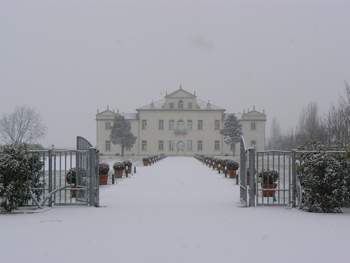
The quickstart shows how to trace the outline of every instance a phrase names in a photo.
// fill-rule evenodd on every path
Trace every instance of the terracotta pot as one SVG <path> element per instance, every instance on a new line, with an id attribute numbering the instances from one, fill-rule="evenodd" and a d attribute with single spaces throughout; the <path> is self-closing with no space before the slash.
<path id="1" fill-rule="evenodd" d="M 230 178 L 236 178 L 236 170 L 228 170 L 228 175 L 229 173 Z"/>
<path id="2" fill-rule="evenodd" d="M 108 179 L 108 174 L 104 175 L 100 175 L 99 178 L 99 185 L 107 185 Z"/>
<path id="3" fill-rule="evenodd" d="M 148 162 L 143 162 L 144 167 L 145 166 L 148 166 Z"/>
<path id="4" fill-rule="evenodd" d="M 122 178 L 123 170 L 114 170 L 115 174 L 115 177 L 118 178 Z"/>
<path id="5" fill-rule="evenodd" d="M 275 190 L 272 189 L 276 189 L 278 184 L 277 183 L 271 184 L 267 184 L 261 183 L 261 185 L 263 189 L 263 196 L 266 197 L 274 197 L 275 193 Z"/>
<path id="6" fill-rule="evenodd" d="M 76 190 L 71 190 L 71 197 L 75 198 L 76 196 Z M 74 188 L 76 188 L 76 186 L 71 187 Z"/>

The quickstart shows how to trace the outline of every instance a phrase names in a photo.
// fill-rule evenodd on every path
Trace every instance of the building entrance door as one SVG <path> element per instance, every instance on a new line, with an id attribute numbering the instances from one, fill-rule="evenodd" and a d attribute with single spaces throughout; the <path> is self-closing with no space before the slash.
<path id="1" fill-rule="evenodd" d="M 184 152 L 184 144 L 181 140 L 179 143 L 178 141 L 177 147 L 177 151 L 180 152 Z"/>

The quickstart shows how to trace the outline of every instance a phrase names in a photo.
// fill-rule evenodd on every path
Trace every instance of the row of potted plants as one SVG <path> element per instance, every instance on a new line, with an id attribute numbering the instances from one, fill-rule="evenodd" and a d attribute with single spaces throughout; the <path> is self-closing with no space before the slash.
<path id="1" fill-rule="evenodd" d="M 161 155 L 156 155 L 145 157 L 143 159 L 143 165 L 145 166 L 149 166 L 167 157 L 166 156 L 165 154 L 159 154 Z"/>
<path id="2" fill-rule="evenodd" d="M 239 167 L 239 163 L 232 160 L 224 159 L 220 159 L 204 155 L 196 154 L 195 158 L 202 162 L 204 164 L 217 170 L 222 169 L 223 173 L 227 172 L 230 176 L 230 178 L 234 178 L 237 176 L 236 171 Z M 275 195 L 276 189 L 278 185 L 277 181 L 279 177 L 279 173 L 274 170 L 266 169 L 259 172 L 260 185 L 261 183 L 263 197 L 274 197 Z M 247 184 L 249 184 L 249 171 L 247 171 Z"/>
<path id="3" fill-rule="evenodd" d="M 114 174 L 115 178 L 121 178 L 123 174 L 124 171 L 126 175 L 127 174 L 131 174 L 132 172 L 132 163 L 130 160 L 126 160 L 122 162 L 115 162 L 113 165 Z M 99 166 L 99 173 L 100 185 L 106 185 L 108 181 L 108 173 L 110 169 L 109 165 L 106 163 L 100 163 Z"/>
<path id="4" fill-rule="evenodd" d="M 221 171 L 226 174 L 226 173 L 229 174 L 230 178 L 236 178 L 237 174 L 236 173 L 239 167 L 239 163 L 233 160 L 227 159 L 221 159 L 209 156 L 201 155 L 196 153 L 195 158 L 202 162 L 204 164 L 211 168 L 216 169 L 219 171 Z"/>

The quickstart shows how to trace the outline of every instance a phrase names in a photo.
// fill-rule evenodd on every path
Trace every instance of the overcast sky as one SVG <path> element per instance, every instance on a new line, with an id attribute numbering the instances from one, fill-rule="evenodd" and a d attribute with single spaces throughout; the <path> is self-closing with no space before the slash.
<path id="1" fill-rule="evenodd" d="M 134 1 L 130 0 L 98 1 L 85 0 L 17 1 L 0 0 L 0 115 L 12 112 L 16 105 L 28 105 L 41 114 L 48 129 L 45 139 L 40 141 L 45 147 L 53 144 L 57 147 L 75 146 L 76 135 L 85 137 L 96 145 L 96 130 L 95 117 L 97 110 L 118 109 L 122 112 L 135 112 L 135 109 L 161 99 L 168 93 L 175 91 L 180 86 L 191 93 L 195 91 L 199 98 L 226 109 L 229 113 L 237 113 L 255 107 L 259 112 L 265 110 L 267 117 L 266 133 L 270 134 L 270 125 L 273 118 L 280 122 L 282 129 L 288 129 L 296 125 L 302 108 L 312 101 L 317 103 L 321 114 L 328 112 L 330 105 L 337 102 L 339 96 L 344 90 L 344 80 L 350 81 L 350 0 L 319 1 L 313 0 L 230 0 L 224 1 L 166 0 Z"/>

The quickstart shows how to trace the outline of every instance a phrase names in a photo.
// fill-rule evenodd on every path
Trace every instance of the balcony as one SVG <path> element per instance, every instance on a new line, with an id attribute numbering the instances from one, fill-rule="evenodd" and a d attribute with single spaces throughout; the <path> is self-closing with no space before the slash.
<path id="1" fill-rule="evenodd" d="M 174 130 L 174 134 L 187 134 L 187 131 L 183 129 L 184 130 L 179 129 L 181 130 Z"/>

